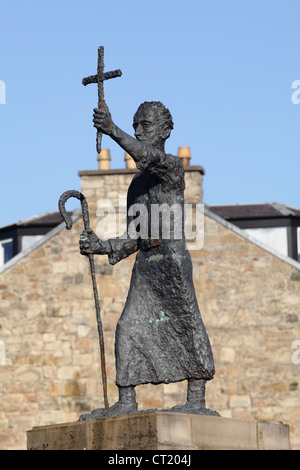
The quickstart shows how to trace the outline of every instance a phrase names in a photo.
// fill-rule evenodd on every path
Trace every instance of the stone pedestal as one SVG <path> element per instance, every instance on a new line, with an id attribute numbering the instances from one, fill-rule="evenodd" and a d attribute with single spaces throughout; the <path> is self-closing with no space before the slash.
<path id="1" fill-rule="evenodd" d="M 34 450 L 172 450 L 290 450 L 289 427 L 279 422 L 267 422 L 178 413 L 158 411 L 149 411 L 131 415 L 61 424 L 36 427 L 27 432 L 27 450 Z"/>

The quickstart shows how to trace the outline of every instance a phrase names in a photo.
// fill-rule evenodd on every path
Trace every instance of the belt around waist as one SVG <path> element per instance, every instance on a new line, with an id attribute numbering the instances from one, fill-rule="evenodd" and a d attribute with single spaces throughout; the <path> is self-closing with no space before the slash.
<path id="1" fill-rule="evenodd" d="M 152 238 L 154 239 L 141 240 L 141 238 L 138 242 L 138 246 L 141 251 L 146 251 L 159 246 L 176 243 L 185 241 L 181 239 L 177 240 L 164 239 Z"/>

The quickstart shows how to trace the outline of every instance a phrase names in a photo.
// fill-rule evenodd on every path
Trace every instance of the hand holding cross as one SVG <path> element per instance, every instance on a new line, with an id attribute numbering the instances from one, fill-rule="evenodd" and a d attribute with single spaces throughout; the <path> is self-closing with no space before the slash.
<path id="1" fill-rule="evenodd" d="M 98 49 L 98 60 L 97 75 L 90 76 L 82 79 L 82 84 L 85 86 L 91 83 L 98 83 L 98 108 L 102 109 L 106 107 L 106 104 L 104 98 L 104 92 L 103 81 L 117 77 L 121 77 L 122 73 L 120 69 L 104 73 L 104 47 L 100 46 Z M 97 129 L 97 153 L 99 154 L 101 150 L 102 133 Z"/>

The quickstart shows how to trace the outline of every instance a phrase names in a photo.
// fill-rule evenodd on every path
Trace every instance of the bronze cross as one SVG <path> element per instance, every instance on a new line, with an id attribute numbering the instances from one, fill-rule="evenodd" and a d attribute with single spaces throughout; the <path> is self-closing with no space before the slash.
<path id="1" fill-rule="evenodd" d="M 121 77 L 122 73 L 120 69 L 104 73 L 104 47 L 100 46 L 98 49 L 98 58 L 97 75 L 90 76 L 82 79 L 82 84 L 85 86 L 91 83 L 98 83 L 98 108 L 102 108 L 106 106 L 104 98 L 104 92 L 103 81 L 117 77 Z M 97 153 L 99 154 L 101 150 L 101 146 L 102 134 L 98 129 L 97 132 Z"/>

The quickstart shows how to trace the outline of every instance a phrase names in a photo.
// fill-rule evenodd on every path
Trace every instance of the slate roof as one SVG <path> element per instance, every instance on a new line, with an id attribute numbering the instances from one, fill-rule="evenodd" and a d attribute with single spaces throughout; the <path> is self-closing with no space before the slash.
<path id="1" fill-rule="evenodd" d="M 0 227 L 0 231 L 5 231 L 9 229 L 24 227 L 28 228 L 31 227 L 54 227 L 60 224 L 63 220 L 59 212 L 48 212 L 38 215 L 33 216 L 29 218 L 21 220 L 12 224 L 7 225 L 2 227 Z M 74 213 L 70 211 L 68 214 L 71 215 Z"/>
<path id="2" fill-rule="evenodd" d="M 266 218 L 299 217 L 300 219 L 300 209 L 293 208 L 283 204 L 277 203 L 262 203 L 260 204 L 247 204 L 225 205 L 216 205 L 208 206 L 211 211 L 226 220 L 238 220 Z"/>

